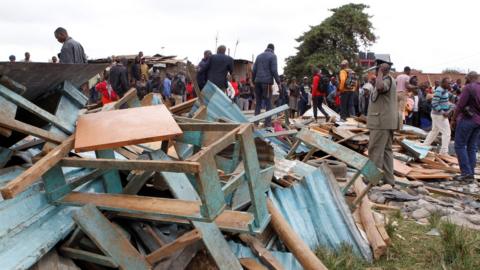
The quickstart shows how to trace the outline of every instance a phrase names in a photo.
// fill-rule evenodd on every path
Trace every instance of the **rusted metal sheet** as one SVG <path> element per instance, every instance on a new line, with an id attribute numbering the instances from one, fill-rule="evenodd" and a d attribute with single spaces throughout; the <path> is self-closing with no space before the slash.
<path id="1" fill-rule="evenodd" d="M 22 95 L 27 99 L 32 100 L 49 92 L 54 91 L 56 87 L 66 80 L 70 81 L 74 87 L 79 88 L 84 83 L 96 75 L 102 72 L 109 64 L 64 64 L 42 63 L 18 63 L 0 62 L 0 75 L 5 75 L 26 87 L 26 92 Z"/>

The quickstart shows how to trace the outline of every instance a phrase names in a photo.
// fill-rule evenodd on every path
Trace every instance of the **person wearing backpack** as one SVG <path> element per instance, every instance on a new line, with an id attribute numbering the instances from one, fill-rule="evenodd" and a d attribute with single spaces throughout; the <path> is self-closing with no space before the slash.
<path id="1" fill-rule="evenodd" d="M 455 150 L 458 160 L 461 172 L 461 175 L 455 176 L 453 180 L 471 182 L 475 181 L 474 178 L 476 163 L 478 143 L 480 136 L 480 89 L 479 74 L 473 71 L 467 74 L 467 80 L 468 82 L 463 89 L 456 107 L 454 113 L 452 120 L 452 126 L 456 126 L 455 131 Z"/>
<path id="2" fill-rule="evenodd" d="M 329 116 L 326 112 L 322 106 L 325 100 L 330 82 L 329 76 L 321 74 L 320 69 L 316 68 L 314 71 L 312 82 L 312 94 L 313 112 L 314 118 L 317 123 L 317 108 L 322 113 L 327 121 L 329 120 Z"/>
<path id="3" fill-rule="evenodd" d="M 358 79 L 357 76 L 353 70 L 349 68 L 349 64 L 347 60 L 343 60 L 340 65 L 341 69 L 339 75 L 339 85 L 338 89 L 340 93 L 340 113 L 341 119 L 345 120 L 349 117 L 355 115 L 354 102 L 354 92 L 356 88 Z"/>

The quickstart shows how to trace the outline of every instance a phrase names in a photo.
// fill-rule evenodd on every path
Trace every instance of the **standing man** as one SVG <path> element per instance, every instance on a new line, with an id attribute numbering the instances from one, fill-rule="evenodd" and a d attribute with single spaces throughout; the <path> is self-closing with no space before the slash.
<path id="1" fill-rule="evenodd" d="M 170 100 L 171 94 L 171 83 L 172 85 L 171 79 L 171 75 L 168 73 L 167 72 L 165 79 L 164 77 L 163 86 L 163 95 L 165 100 Z"/>
<path id="2" fill-rule="evenodd" d="M 316 68 L 314 72 L 312 83 L 312 93 L 313 113 L 315 121 L 317 122 L 317 108 L 322 113 L 327 121 L 329 120 L 328 114 L 327 114 L 322 105 L 324 101 L 327 94 L 330 81 L 330 78 L 325 74 L 321 74 L 320 69 Z"/>
<path id="3" fill-rule="evenodd" d="M 205 85 L 207 80 L 206 73 L 204 70 L 206 67 L 208 61 L 212 54 L 213 53 L 209 50 L 205 50 L 204 52 L 204 56 L 200 62 L 197 67 L 197 82 L 200 89 L 201 91 Z"/>
<path id="4" fill-rule="evenodd" d="M 460 181 L 473 182 L 474 178 L 478 145 L 478 142 L 480 138 L 480 87 L 479 76 L 475 71 L 468 73 L 467 78 L 468 83 L 463 89 L 456 107 L 452 122 L 452 125 L 455 126 L 455 121 L 457 122 L 455 132 L 455 151 L 460 165 L 461 175 L 454 177 L 455 180 Z"/>
<path id="5" fill-rule="evenodd" d="M 384 172 L 384 182 L 393 186 L 395 182 L 394 176 L 392 143 L 393 141 L 394 131 L 399 129 L 401 120 L 397 107 L 397 96 L 395 80 L 389 73 L 392 63 L 377 59 L 377 74 L 375 83 L 375 87 L 371 95 L 367 118 L 367 127 L 370 131 L 368 151 L 369 158 L 374 162 L 376 166 Z"/>
<path id="6" fill-rule="evenodd" d="M 338 89 L 340 92 L 340 115 L 343 120 L 345 120 L 349 117 L 355 114 L 354 105 L 354 93 L 356 86 L 357 81 L 356 80 L 356 76 L 354 72 L 349 68 L 349 64 L 347 60 L 343 60 L 340 65 L 341 69 L 339 75 L 339 84 Z"/>
<path id="7" fill-rule="evenodd" d="M 217 54 L 211 56 L 206 63 L 205 68 L 200 71 L 205 74 L 206 74 L 206 78 L 213 83 L 218 87 L 224 92 L 225 92 L 228 86 L 227 81 L 227 73 L 233 74 L 233 58 L 225 54 L 227 48 L 223 45 L 220 45 L 217 50 Z"/>
<path id="8" fill-rule="evenodd" d="M 365 115 L 367 115 L 368 111 L 368 107 L 370 98 L 370 95 L 373 91 L 376 78 L 374 77 L 370 80 L 367 75 L 364 78 L 364 83 L 362 87 L 360 87 L 359 92 L 359 106 L 360 114 Z"/>
<path id="9" fill-rule="evenodd" d="M 402 123 L 404 119 L 404 114 L 408 96 L 407 97 L 407 92 L 414 89 L 416 87 L 411 86 L 409 82 L 410 82 L 410 75 L 411 71 L 410 67 L 406 66 L 405 68 L 404 66 L 404 73 L 397 76 L 396 80 L 397 90 L 398 108 L 402 116 Z"/>
<path id="10" fill-rule="evenodd" d="M 55 30 L 54 34 L 57 41 L 63 44 L 61 51 L 58 55 L 59 59 L 60 59 L 60 63 L 65 64 L 82 64 L 87 63 L 87 58 L 84 52 L 82 45 L 69 36 L 66 29 L 60 27 Z"/>
<path id="11" fill-rule="evenodd" d="M 429 146 L 435 140 L 439 133 L 443 134 L 442 135 L 441 144 L 441 148 L 439 152 L 442 155 L 448 155 L 448 148 L 450 141 L 451 130 L 448 116 L 449 117 L 452 107 L 449 102 L 449 97 L 450 79 L 446 77 L 441 80 L 441 85 L 435 89 L 434 94 L 432 101 L 432 110 L 431 114 L 432 122 L 432 130 L 428 134 L 423 144 L 421 145 Z"/>
<path id="12" fill-rule="evenodd" d="M 24 58 L 23 62 L 27 63 L 31 62 L 30 57 L 30 53 L 29 52 L 25 52 L 24 56 L 26 57 Z"/>
<path id="13" fill-rule="evenodd" d="M 132 66 L 131 67 L 131 78 L 132 78 L 136 81 L 140 81 L 141 77 L 140 62 L 140 57 L 138 56 L 136 56 L 134 60 L 134 62 Z"/>
<path id="14" fill-rule="evenodd" d="M 15 63 L 16 62 L 16 58 L 15 55 L 10 55 L 9 58 L 9 62 L 11 63 Z"/>
<path id="15" fill-rule="evenodd" d="M 128 91 L 129 84 L 128 81 L 128 72 L 126 67 L 127 59 L 125 58 L 121 58 L 123 59 L 116 58 L 115 62 L 117 63 L 111 67 L 110 72 L 110 76 L 109 80 L 112 87 L 117 93 L 120 98 Z"/>
<path id="16" fill-rule="evenodd" d="M 274 52 L 274 44 L 268 44 L 267 48 L 264 52 L 257 56 L 253 67 L 253 71 L 252 75 L 255 86 L 255 96 L 256 102 L 255 111 L 255 115 L 257 115 L 261 112 L 262 104 L 264 101 L 267 111 L 272 109 L 272 90 L 273 80 L 280 86 L 280 80 L 278 72 L 277 63 L 277 58 Z M 271 126 L 271 117 L 267 117 L 265 121 L 265 126 Z"/>
<path id="17" fill-rule="evenodd" d="M 54 62 L 54 64 L 58 63 L 58 60 L 56 56 L 52 56 L 51 60 L 53 64 Z"/>
<path id="18" fill-rule="evenodd" d="M 147 81 L 149 78 L 149 66 L 146 64 L 145 59 L 146 58 L 141 58 L 140 61 L 140 70 L 141 76 L 144 76 Z"/>

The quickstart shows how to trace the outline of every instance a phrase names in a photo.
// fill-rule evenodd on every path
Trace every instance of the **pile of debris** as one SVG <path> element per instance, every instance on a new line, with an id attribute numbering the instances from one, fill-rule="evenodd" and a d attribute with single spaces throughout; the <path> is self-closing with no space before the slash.
<path id="1" fill-rule="evenodd" d="M 368 133 L 361 118 L 345 122 L 317 124 L 310 120 L 285 118 L 289 106 L 285 105 L 249 118 L 214 85 L 208 82 L 202 91 L 194 84 L 198 98 L 167 108 L 157 94 L 149 94 L 141 102 L 133 88 L 118 101 L 96 109 L 85 109 L 87 98 L 77 89 L 82 83 L 103 70 L 105 65 L 70 65 L 66 70 L 56 70 L 56 64 L 0 64 L 0 137 L 0 189 L 3 199 L 0 203 L 0 260 L 4 269 L 158 269 L 327 269 L 314 253 L 319 246 L 335 250 L 346 244 L 352 247 L 353 252 L 367 261 L 380 258 L 386 251 L 391 239 L 385 229 L 383 210 L 405 209 L 405 213 L 420 217 L 419 210 L 438 211 L 450 215 L 449 209 L 469 215 L 478 215 L 478 204 L 467 190 L 456 190 L 440 181 L 437 186 L 419 181 L 437 180 L 458 170 L 454 159 L 433 154 L 413 141 L 425 135 L 418 130 L 406 130 L 397 134 L 395 170 L 401 190 L 379 185 L 383 174 L 367 157 Z M 252 124 L 271 116 L 282 131 L 261 128 Z M 188 65 L 189 77 L 195 78 L 193 67 Z M 450 201 L 438 197 L 431 194 L 447 195 Z"/>

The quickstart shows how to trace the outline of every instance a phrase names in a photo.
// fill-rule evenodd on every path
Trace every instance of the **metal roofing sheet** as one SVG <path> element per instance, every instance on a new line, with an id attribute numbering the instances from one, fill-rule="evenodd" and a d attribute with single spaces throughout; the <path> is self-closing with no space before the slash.
<path id="1" fill-rule="evenodd" d="M 324 166 L 319 169 L 299 161 L 294 161 L 295 166 L 290 166 L 292 172 L 305 178 L 290 188 L 275 188 L 269 195 L 272 200 L 292 227 L 313 251 L 320 246 L 324 246 L 334 249 L 338 248 L 343 243 L 351 245 L 356 253 L 370 262 L 372 256 L 370 248 L 367 242 L 361 235 L 354 221 L 350 210 L 346 203 L 338 185 L 330 170 Z"/>
<path id="2" fill-rule="evenodd" d="M 296 259 L 293 254 L 289 252 L 271 251 L 272 255 L 280 262 L 284 269 L 291 270 L 303 270 L 303 268 L 300 264 Z M 253 253 L 250 248 L 238 243 L 232 241 L 228 241 L 229 245 L 234 254 L 239 258 L 253 258 L 261 263 L 259 259 Z"/>

